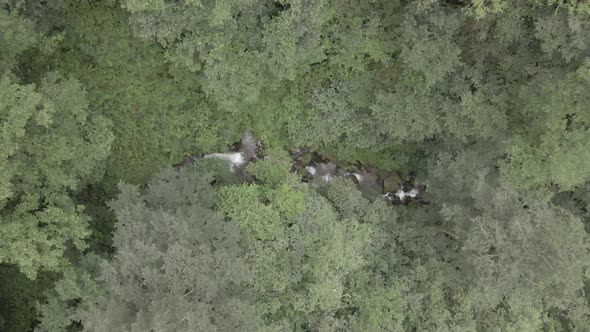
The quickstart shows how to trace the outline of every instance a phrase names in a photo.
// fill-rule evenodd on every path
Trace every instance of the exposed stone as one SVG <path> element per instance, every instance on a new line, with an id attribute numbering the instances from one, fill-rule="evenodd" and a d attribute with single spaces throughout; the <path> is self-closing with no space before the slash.
<path id="1" fill-rule="evenodd" d="M 243 155 L 244 159 L 247 161 L 258 159 L 257 155 L 257 151 L 260 144 L 253 136 L 251 133 L 247 132 L 242 139 L 240 145 L 239 150 Z"/>
<path id="2" fill-rule="evenodd" d="M 400 174 L 392 174 L 384 178 L 383 183 L 383 191 L 386 192 L 392 192 L 396 191 L 399 187 L 403 180 L 399 175 Z"/>

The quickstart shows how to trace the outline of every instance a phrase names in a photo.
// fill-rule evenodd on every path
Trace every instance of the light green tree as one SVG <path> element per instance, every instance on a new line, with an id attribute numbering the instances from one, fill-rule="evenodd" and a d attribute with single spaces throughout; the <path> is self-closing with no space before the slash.
<path id="1" fill-rule="evenodd" d="M 6 76 L 0 78 L 0 110 L 3 120 L 0 130 L 3 142 L 0 152 L 0 206 L 1 210 L 0 239 L 0 261 L 15 264 L 30 278 L 35 278 L 39 269 L 57 271 L 61 264 L 64 251 L 70 243 L 80 250 L 86 247 L 83 239 L 89 235 L 87 227 L 88 218 L 83 213 L 84 207 L 72 201 L 71 193 L 80 191 L 86 184 L 99 180 L 104 172 L 104 160 L 108 157 L 112 140 L 109 121 L 99 116 L 90 115 L 84 89 L 76 79 L 65 79 L 53 73 L 48 75 L 37 89 L 32 85 L 19 85 Z"/>
<path id="2" fill-rule="evenodd" d="M 293 174 L 287 173 L 291 165 L 278 162 L 273 159 L 281 160 L 282 153 L 275 151 L 267 159 L 258 162 L 250 167 L 263 182 L 259 184 L 227 187 L 219 191 L 218 206 L 232 221 L 240 225 L 251 242 L 256 273 L 254 279 L 255 297 L 258 311 L 269 329 L 332 329 L 346 322 L 336 314 L 347 307 L 342 298 L 347 293 L 346 284 L 348 275 L 364 265 L 363 253 L 371 235 L 371 227 L 352 217 L 341 216 L 328 200 L 306 185 L 293 181 Z M 282 178 L 274 176 L 283 173 Z"/>

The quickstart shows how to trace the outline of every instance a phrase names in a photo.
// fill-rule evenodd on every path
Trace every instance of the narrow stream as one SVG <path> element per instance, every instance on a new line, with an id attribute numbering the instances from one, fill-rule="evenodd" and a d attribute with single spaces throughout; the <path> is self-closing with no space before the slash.
<path id="1" fill-rule="evenodd" d="M 354 164 L 337 160 L 328 156 L 321 155 L 300 146 L 290 151 L 290 155 L 292 159 L 292 170 L 300 174 L 303 182 L 310 182 L 319 179 L 324 182 L 330 182 L 337 177 L 347 177 L 356 183 L 361 192 L 376 194 L 381 194 L 384 200 L 394 205 L 405 205 L 412 203 L 419 205 L 426 205 L 430 204 L 422 198 L 426 190 L 426 185 L 417 182 L 413 174 L 403 178 L 398 172 L 387 172 L 358 162 Z M 254 138 L 251 133 L 246 133 L 240 142 L 232 145 L 232 151 L 223 153 L 213 153 L 202 156 L 192 156 L 185 159 L 181 164 L 177 166 L 177 170 L 181 170 L 199 160 L 210 158 L 217 158 L 227 162 L 231 172 L 244 174 L 247 181 L 253 181 L 253 177 L 245 172 L 245 167 L 251 162 L 265 158 L 262 143 Z"/>

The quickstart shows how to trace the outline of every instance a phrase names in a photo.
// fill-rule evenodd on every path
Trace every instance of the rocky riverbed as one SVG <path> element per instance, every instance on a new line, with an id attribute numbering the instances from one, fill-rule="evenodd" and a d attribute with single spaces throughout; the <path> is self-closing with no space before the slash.
<path id="1" fill-rule="evenodd" d="M 422 198 L 428 187 L 417 181 L 414 174 L 403 175 L 397 172 L 389 172 L 356 162 L 352 163 L 338 160 L 329 155 L 321 155 L 304 147 L 298 147 L 289 152 L 292 159 L 292 170 L 302 176 L 302 181 L 309 182 L 318 179 L 325 182 L 330 182 L 337 177 L 347 177 L 356 183 L 360 191 L 373 194 L 379 194 L 388 202 L 395 205 L 405 205 L 411 203 L 419 205 L 430 204 Z M 180 164 L 176 166 L 178 171 L 200 160 L 208 158 L 217 158 L 227 162 L 232 172 L 240 174 L 245 181 L 254 181 L 254 178 L 244 170 L 248 163 L 266 158 L 263 144 L 254 138 L 252 134 L 246 133 L 240 142 L 232 145 L 229 152 L 215 153 L 199 156 L 191 156 L 187 158 Z"/>

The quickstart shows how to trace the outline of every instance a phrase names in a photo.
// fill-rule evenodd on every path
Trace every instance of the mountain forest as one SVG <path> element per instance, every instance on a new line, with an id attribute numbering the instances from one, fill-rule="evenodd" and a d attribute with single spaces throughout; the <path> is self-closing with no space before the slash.
<path id="1" fill-rule="evenodd" d="M 46 331 L 153 332 L 196 331 L 286 331 L 293 332 L 366 331 L 590 331 L 590 2 L 577 0 L 0 0 L 0 332 Z"/>

